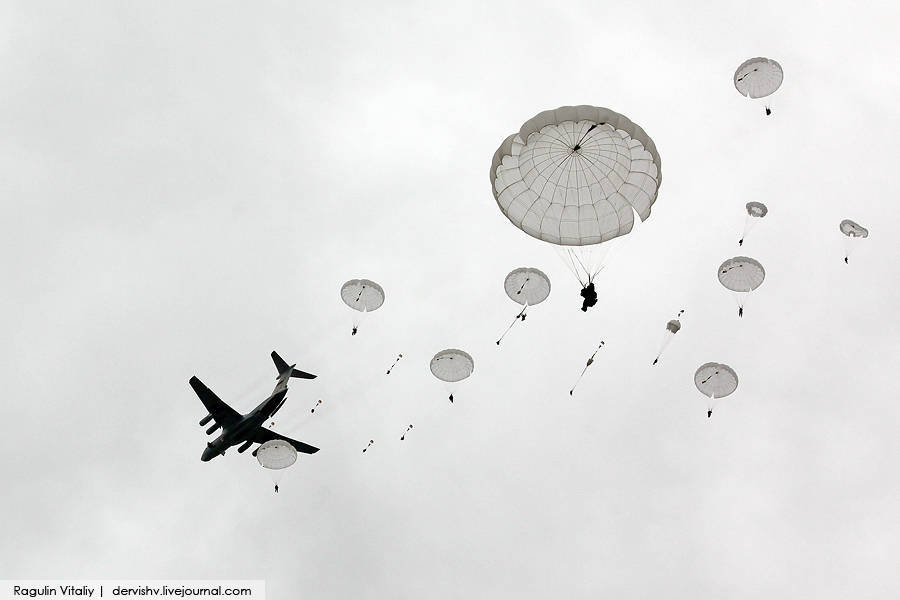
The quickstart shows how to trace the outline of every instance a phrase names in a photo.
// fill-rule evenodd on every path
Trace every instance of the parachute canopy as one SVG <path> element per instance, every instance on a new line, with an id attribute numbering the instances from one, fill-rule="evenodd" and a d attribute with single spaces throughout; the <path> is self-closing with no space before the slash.
<path id="1" fill-rule="evenodd" d="M 346 304 L 355 310 L 363 312 L 370 312 L 375 310 L 381 306 L 386 298 L 383 290 L 380 285 L 372 281 L 365 279 L 353 279 L 342 285 L 341 292 L 341 298 Z"/>
<path id="2" fill-rule="evenodd" d="M 849 237 L 865 238 L 868 237 L 868 230 L 851 220 L 845 219 L 840 224 L 840 231 L 845 235 Z"/>
<path id="3" fill-rule="evenodd" d="M 470 355 L 462 350 L 454 349 L 446 349 L 435 354 L 430 363 L 430 369 L 434 376 L 443 381 L 452 383 L 460 381 L 470 376 L 474 369 L 474 361 Z"/>
<path id="4" fill-rule="evenodd" d="M 262 444 L 257 450 L 257 459 L 260 465 L 268 469 L 277 470 L 286 468 L 294 464 L 297 459 L 297 452 L 292 445 L 285 441 L 281 440 L 271 440 Z"/>
<path id="5" fill-rule="evenodd" d="M 661 160 L 652 139 L 637 125 L 624 116 L 606 108 L 582 105 L 562 107 L 542 112 L 524 123 L 519 132 L 506 138 L 494 154 L 490 174 L 493 194 L 502 212 L 514 225 L 533 237 L 561 246 L 583 246 L 596 244 L 630 233 L 636 211 L 642 220 L 648 219 L 661 182 Z"/>
<path id="6" fill-rule="evenodd" d="M 749 216 L 753 217 L 762 218 L 767 214 L 768 210 L 765 204 L 759 202 L 751 201 L 746 204 L 746 209 Z"/>
<path id="7" fill-rule="evenodd" d="M 707 397 L 718 399 L 729 395 L 735 391 L 738 384 L 738 377 L 732 368 L 726 365 L 714 362 L 710 362 L 699 367 L 696 372 L 694 378 L 695 384 L 698 390 Z"/>
<path id="8" fill-rule="evenodd" d="M 508 274 L 504 282 L 504 288 L 506 293 L 513 301 L 523 305 L 533 306 L 545 300 L 549 295 L 551 286 L 549 278 L 540 270 L 533 268 L 517 268 Z"/>
<path id="9" fill-rule="evenodd" d="M 749 257 L 735 257 L 724 261 L 718 270 L 718 278 L 721 284 L 728 289 L 735 292 L 749 292 L 758 288 L 765 279 L 765 270 L 759 262 Z"/>
<path id="10" fill-rule="evenodd" d="M 767 96 L 775 92 L 781 85 L 784 77 L 782 68 L 778 62 L 767 58 L 757 57 L 748 60 L 738 67 L 734 75 L 734 86 L 743 96 L 755 99 Z"/>
<path id="11" fill-rule="evenodd" d="M 666 327 L 668 331 L 672 333 L 672 334 L 676 334 L 680 329 L 681 325 L 679 320 L 675 319 L 668 322 Z"/>

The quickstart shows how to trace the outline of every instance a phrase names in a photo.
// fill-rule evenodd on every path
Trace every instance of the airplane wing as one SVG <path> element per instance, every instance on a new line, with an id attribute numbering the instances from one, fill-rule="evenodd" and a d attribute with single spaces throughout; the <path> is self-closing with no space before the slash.
<path id="1" fill-rule="evenodd" d="M 256 431 L 248 437 L 249 440 L 261 444 L 273 440 L 280 440 L 285 441 L 292 445 L 298 452 L 309 454 L 313 454 L 319 451 L 319 449 L 303 442 L 297 441 L 269 430 L 263 427 L 259 427 Z"/>
<path id="2" fill-rule="evenodd" d="M 223 401 L 200 381 L 195 375 L 189 381 L 189 383 L 215 421 L 224 428 L 232 425 L 241 419 L 241 415 Z"/>

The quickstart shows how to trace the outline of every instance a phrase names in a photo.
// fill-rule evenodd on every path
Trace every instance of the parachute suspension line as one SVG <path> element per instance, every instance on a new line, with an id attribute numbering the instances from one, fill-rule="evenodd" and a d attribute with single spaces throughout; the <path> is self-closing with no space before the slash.
<path id="1" fill-rule="evenodd" d="M 575 389 L 580 382 L 584 375 L 588 367 L 592 365 L 595 357 L 597 353 L 605 344 L 605 342 L 601 340 L 600 344 L 587 361 L 585 366 L 582 371 L 575 383 L 572 387 L 569 392 L 570 396 L 572 396 Z"/>
<path id="2" fill-rule="evenodd" d="M 405 431 L 401 437 L 400 440 L 403 441 L 405 440 L 405 436 L 409 431 L 413 429 L 413 425 L 411 424 L 410 424 Z"/>
<path id="3" fill-rule="evenodd" d="M 514 325 L 520 320 L 525 321 L 525 312 L 528 307 L 527 301 L 523 308 L 514 318 L 512 322 L 496 342 L 495 344 L 499 346 L 504 338 Z"/>
<path id="4" fill-rule="evenodd" d="M 398 356 L 386 372 L 387 375 L 389 375 L 394 367 L 395 366 L 396 366 L 399 361 L 403 356 L 401 352 Z"/>

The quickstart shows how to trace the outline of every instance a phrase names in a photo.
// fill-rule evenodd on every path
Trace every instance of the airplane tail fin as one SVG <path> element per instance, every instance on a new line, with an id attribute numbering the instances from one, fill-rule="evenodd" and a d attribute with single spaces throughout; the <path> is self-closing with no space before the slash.
<path id="1" fill-rule="evenodd" d="M 291 377 L 306 379 L 313 379 L 317 376 L 294 368 L 292 365 L 288 365 L 274 350 L 271 355 L 279 375 L 291 369 Z"/>

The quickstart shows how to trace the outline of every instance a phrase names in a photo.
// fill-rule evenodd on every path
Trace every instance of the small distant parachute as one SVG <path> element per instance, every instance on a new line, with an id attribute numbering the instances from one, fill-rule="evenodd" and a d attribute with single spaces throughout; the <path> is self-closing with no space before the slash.
<path id="1" fill-rule="evenodd" d="M 354 314 L 353 328 L 350 335 L 356 335 L 361 320 L 364 315 L 381 307 L 385 299 L 384 291 L 380 285 L 367 279 L 355 279 L 345 282 L 341 288 L 341 297 L 345 304 L 362 314 Z"/>
<path id="2" fill-rule="evenodd" d="M 765 278 L 765 270 L 759 262 L 752 258 L 739 256 L 727 260 L 718 268 L 718 279 L 725 288 L 735 293 L 735 297 L 739 306 L 738 316 L 743 315 L 743 308 L 749 293 L 758 288 L 763 282 Z"/>
<path id="3" fill-rule="evenodd" d="M 594 362 L 594 360 L 599 350 L 603 348 L 605 344 L 605 342 L 601 340 L 598 346 L 594 351 L 591 356 L 586 362 L 585 366 L 579 376 L 575 383 L 568 393 L 572 396 L 574 392 L 574 390 L 580 382 L 584 375 L 586 371 Z"/>
<path id="4" fill-rule="evenodd" d="M 681 322 L 677 319 L 684 314 L 684 309 L 679 311 L 676 319 L 673 319 L 667 322 L 666 331 L 662 340 L 657 354 L 652 364 L 652 365 L 656 365 L 660 357 L 675 335 L 681 328 Z"/>
<path id="5" fill-rule="evenodd" d="M 848 264 L 849 255 L 855 248 L 857 240 L 868 237 L 868 230 L 850 219 L 846 219 L 840 222 L 840 231 L 846 236 L 845 241 L 845 253 L 844 262 Z"/>
<path id="6" fill-rule="evenodd" d="M 259 446 L 256 452 L 256 457 L 260 465 L 265 468 L 271 470 L 273 482 L 277 484 L 283 475 L 285 468 L 292 466 L 296 461 L 298 455 L 296 449 L 292 445 L 285 441 L 276 439 L 268 441 Z"/>
<path id="7" fill-rule="evenodd" d="M 642 221 L 649 217 L 661 183 L 661 161 L 654 143 L 644 130 L 626 117 L 607 108 L 579 105 L 544 111 L 525 122 L 518 132 L 507 137 L 494 154 L 490 170 L 492 192 L 501 211 L 516 227 L 531 236 L 554 245 L 569 269 L 585 289 L 601 269 L 610 241 L 632 231 L 635 212 Z"/>
<path id="8" fill-rule="evenodd" d="M 535 268 L 518 268 L 509 273 L 504 282 L 504 290 L 510 299 L 524 307 L 516 316 L 510 325 L 495 344 L 500 345 L 501 341 L 517 321 L 525 321 L 527 307 L 542 303 L 549 295 L 551 286 L 550 281 L 546 274 Z"/>
<path id="9" fill-rule="evenodd" d="M 783 70 L 779 63 L 771 59 L 759 57 L 747 60 L 739 66 L 734 75 L 734 85 L 738 92 L 743 96 L 753 99 L 766 97 L 778 90 L 783 81 L 784 75 Z M 768 104 L 765 108 L 766 115 L 771 115 L 771 110 Z"/>
<path id="10" fill-rule="evenodd" d="M 474 370 L 474 360 L 468 353 L 457 349 L 445 349 L 434 355 L 430 362 L 430 370 L 436 378 L 444 382 L 449 392 L 449 399 L 452 404 L 454 399 L 453 394 L 459 382 L 469 377 Z"/>
<path id="11" fill-rule="evenodd" d="M 711 362 L 700 366 L 695 373 L 694 380 L 697 389 L 705 396 L 709 398 L 708 411 L 708 417 L 711 417 L 712 411 L 716 401 L 729 395 L 736 390 L 738 383 L 738 377 L 734 370 L 726 364 Z"/>
<path id="12" fill-rule="evenodd" d="M 766 205 L 760 202 L 751 201 L 746 204 L 746 209 L 747 215 L 745 219 L 745 223 L 743 233 L 739 241 L 739 245 L 741 247 L 747 235 L 757 222 L 761 218 L 765 217 L 768 211 Z"/>

